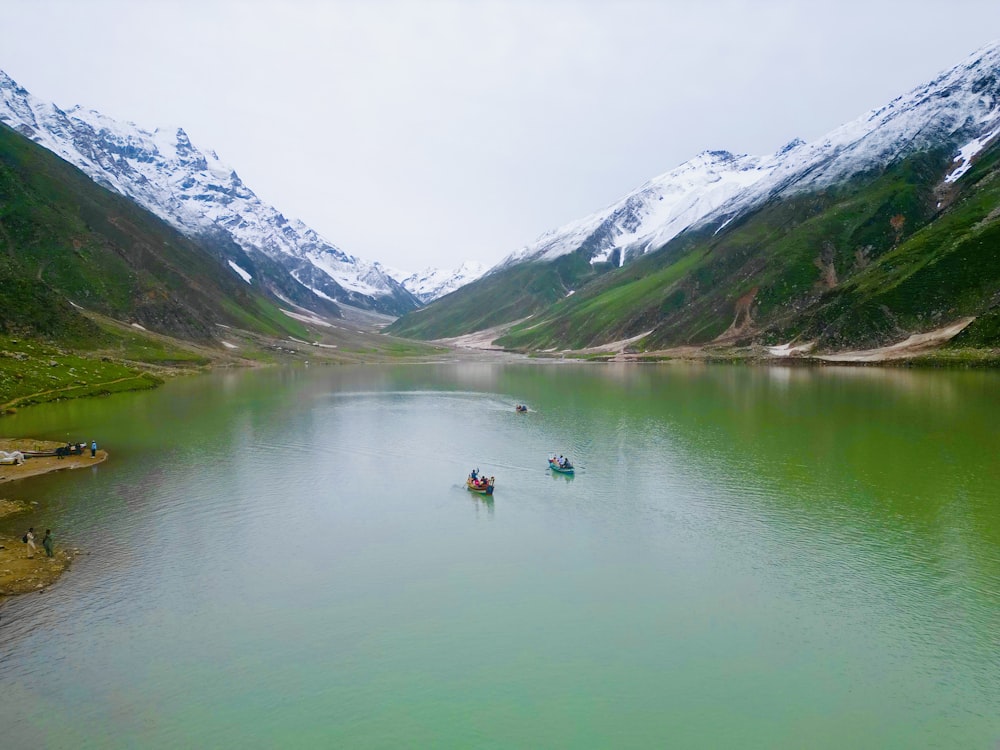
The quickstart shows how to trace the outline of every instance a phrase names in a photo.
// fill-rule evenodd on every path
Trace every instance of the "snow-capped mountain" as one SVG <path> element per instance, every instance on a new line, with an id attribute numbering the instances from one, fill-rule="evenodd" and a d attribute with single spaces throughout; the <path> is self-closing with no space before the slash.
<path id="1" fill-rule="evenodd" d="M 262 202 L 213 151 L 195 148 L 182 128 L 147 131 L 131 123 L 121 123 L 92 110 L 75 107 L 63 110 L 28 93 L 0 70 L 0 121 L 62 157 L 100 184 L 131 199 L 188 235 L 205 239 L 235 273 L 249 283 L 258 282 L 278 297 L 319 312 L 336 312 L 335 301 L 397 315 L 420 306 L 418 300 L 375 264 L 350 256 L 298 220 L 288 219 L 273 207 Z"/>
<path id="2" fill-rule="evenodd" d="M 811 144 L 796 139 L 768 157 L 736 156 L 724 151 L 709 151 L 650 181 L 606 209 L 542 235 L 536 242 L 508 256 L 498 267 L 534 260 L 549 260 L 584 248 L 593 263 L 612 261 L 620 264 L 660 246 L 687 229 L 713 223 L 721 226 L 775 196 L 816 189 L 841 182 L 854 175 L 883 168 L 909 153 L 945 146 L 954 149 L 955 167 L 945 181 L 953 181 L 962 175 L 978 152 L 1000 135 L 1000 43 L 992 43 L 931 81 L 844 125 Z"/>
<path id="3" fill-rule="evenodd" d="M 587 246 L 592 263 L 613 261 L 620 266 L 631 258 L 661 246 L 700 219 L 716 211 L 752 185 L 770 174 L 775 165 L 773 159 L 747 156 L 735 156 L 725 151 L 706 151 L 672 170 L 651 180 L 608 208 L 544 234 L 533 244 L 509 256 L 499 265 L 504 266 L 530 260 L 548 261 Z"/>
<path id="4" fill-rule="evenodd" d="M 441 269 L 429 268 L 417 273 L 413 273 L 382 267 L 384 271 L 425 304 L 445 295 L 481 277 L 490 269 L 489 265 L 474 261 L 467 261 L 457 269 Z"/>

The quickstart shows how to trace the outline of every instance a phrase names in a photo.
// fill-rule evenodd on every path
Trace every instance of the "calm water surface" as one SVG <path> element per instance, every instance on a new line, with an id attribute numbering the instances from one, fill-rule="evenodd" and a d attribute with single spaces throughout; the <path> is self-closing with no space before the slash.
<path id="1" fill-rule="evenodd" d="M 0 495 L 39 503 L 30 514 L 3 520 L 3 531 L 19 533 L 29 523 L 86 552 L 54 588 L 0 604 L 0 746 L 13 748 L 256 747 L 408 747 L 989 748 L 1000 747 L 1000 383 L 996 373 L 563 365 L 520 363 L 276 370 L 218 374 L 173 382 L 156 392 L 40 407 L 0 420 L 3 434 L 98 441 L 112 456 L 102 466 L 0 486 Z M 464 490 L 464 477 L 475 466 L 498 480 L 490 503 Z M 549 473 L 545 459 L 554 452 L 569 455 L 579 468 L 574 479 Z"/>

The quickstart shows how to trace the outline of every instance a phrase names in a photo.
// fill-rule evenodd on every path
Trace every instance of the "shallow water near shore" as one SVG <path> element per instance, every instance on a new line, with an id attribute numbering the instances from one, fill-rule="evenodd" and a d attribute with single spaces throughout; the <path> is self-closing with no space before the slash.
<path id="1" fill-rule="evenodd" d="M 36 407 L 0 421 L 4 436 L 97 441 L 111 456 L 103 466 L 4 484 L 1 495 L 35 505 L 29 523 L 87 551 L 52 589 L 0 603 L 0 747 L 638 747 L 843 748 L 997 747 L 1000 734 L 1000 375 L 986 372 L 534 364 L 526 362 L 282 369 L 219 373 L 172 382 L 157 391 Z M 465 490 L 463 478 L 475 467 L 497 479 L 492 502 Z M 549 472 L 546 458 L 565 453 L 578 468 L 574 478 Z M 2 531 L 17 531 L 27 517 L 0 519 Z"/>

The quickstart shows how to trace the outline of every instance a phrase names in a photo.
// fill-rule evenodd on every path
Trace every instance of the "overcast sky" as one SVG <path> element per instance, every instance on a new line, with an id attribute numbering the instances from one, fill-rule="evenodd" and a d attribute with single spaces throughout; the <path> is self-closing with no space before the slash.
<path id="1" fill-rule="evenodd" d="M 78 103 L 145 128 L 182 126 L 199 149 L 214 149 L 261 199 L 309 225 L 348 253 L 408 270 L 456 266 L 468 258 L 492 264 L 544 232 L 601 209 L 649 179 L 710 148 L 761 155 L 775 151 L 794 137 L 812 140 L 951 67 L 1000 34 L 1000 0 L 794 1 L 460 1 L 350 2 L 179 0 L 4 0 L 0 68 L 35 95 L 65 108 Z"/>

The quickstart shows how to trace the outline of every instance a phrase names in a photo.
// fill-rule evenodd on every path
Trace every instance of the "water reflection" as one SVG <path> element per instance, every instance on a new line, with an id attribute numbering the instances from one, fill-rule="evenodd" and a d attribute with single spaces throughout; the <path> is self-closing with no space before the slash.
<path id="1" fill-rule="evenodd" d="M 493 496 L 487 495 L 481 495 L 474 493 L 466 493 L 470 495 L 471 502 L 473 503 L 477 510 L 481 508 L 485 509 L 489 516 L 493 516 L 495 508 Z"/>

